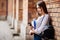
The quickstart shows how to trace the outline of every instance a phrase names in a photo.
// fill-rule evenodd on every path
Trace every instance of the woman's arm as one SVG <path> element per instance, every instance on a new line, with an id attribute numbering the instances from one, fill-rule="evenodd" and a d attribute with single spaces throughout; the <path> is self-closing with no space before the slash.
<path id="1" fill-rule="evenodd" d="M 34 22 L 33 24 L 34 20 L 33 19 L 31 23 L 27 23 L 31 26 L 29 28 L 30 30 L 29 34 L 32 35 L 34 34 Z"/>
<path id="2" fill-rule="evenodd" d="M 40 34 L 43 30 L 48 21 L 49 17 L 49 15 L 45 15 L 43 19 L 42 23 L 39 28 L 35 29 L 34 32 L 36 34 Z"/>
<path id="3" fill-rule="evenodd" d="M 28 26 L 30 27 L 28 27 L 30 31 L 29 32 L 30 35 L 34 35 L 31 33 L 33 29 L 33 26 L 32 25 L 29 21 Z"/>
<path id="4" fill-rule="evenodd" d="M 31 23 L 28 23 L 30 31 L 31 29 L 32 31 L 33 27 Z"/>

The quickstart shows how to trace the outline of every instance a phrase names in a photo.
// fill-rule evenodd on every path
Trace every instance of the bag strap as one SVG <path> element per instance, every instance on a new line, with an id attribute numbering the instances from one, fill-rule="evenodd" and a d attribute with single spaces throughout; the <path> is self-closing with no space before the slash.
<path id="1" fill-rule="evenodd" d="M 43 20 L 45 16 L 45 14 L 43 17 L 40 25 L 41 25 Z M 43 33 L 42 33 L 37 36 L 40 36 L 41 37 Z M 37 35 L 37 34 L 36 33 L 36 35 Z"/>
<path id="2" fill-rule="evenodd" d="M 40 25 L 41 25 L 43 20 L 45 16 L 45 14 L 43 17 Z"/>

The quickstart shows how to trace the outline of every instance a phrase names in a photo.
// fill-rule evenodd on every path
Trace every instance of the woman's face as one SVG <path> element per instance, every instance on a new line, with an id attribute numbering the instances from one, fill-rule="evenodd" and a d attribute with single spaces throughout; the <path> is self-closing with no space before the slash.
<path id="1" fill-rule="evenodd" d="M 38 13 L 41 14 L 42 14 L 42 8 L 38 7 L 37 10 Z"/>

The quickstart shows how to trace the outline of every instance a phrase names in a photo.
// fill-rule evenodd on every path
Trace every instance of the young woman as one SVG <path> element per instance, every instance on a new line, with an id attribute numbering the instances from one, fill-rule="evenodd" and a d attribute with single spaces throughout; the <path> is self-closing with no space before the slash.
<path id="1" fill-rule="evenodd" d="M 31 25 L 32 23 L 32 27 L 29 33 L 29 34 L 33 35 L 34 33 L 34 40 L 42 40 L 41 37 L 41 33 L 47 29 L 48 29 L 49 22 L 48 24 L 49 20 L 48 22 L 49 18 L 49 16 L 47 10 L 46 5 L 44 1 L 39 1 L 38 3 L 37 1 L 36 8 L 37 13 L 36 13 L 38 16 L 32 20 Z"/>

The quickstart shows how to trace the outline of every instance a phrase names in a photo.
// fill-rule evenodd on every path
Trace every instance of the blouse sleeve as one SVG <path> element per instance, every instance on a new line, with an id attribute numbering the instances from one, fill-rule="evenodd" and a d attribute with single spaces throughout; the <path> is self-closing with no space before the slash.
<path id="1" fill-rule="evenodd" d="M 43 19 L 42 23 L 39 28 L 35 29 L 35 34 L 40 34 L 43 30 L 48 21 L 49 15 L 45 15 L 45 17 Z"/>

